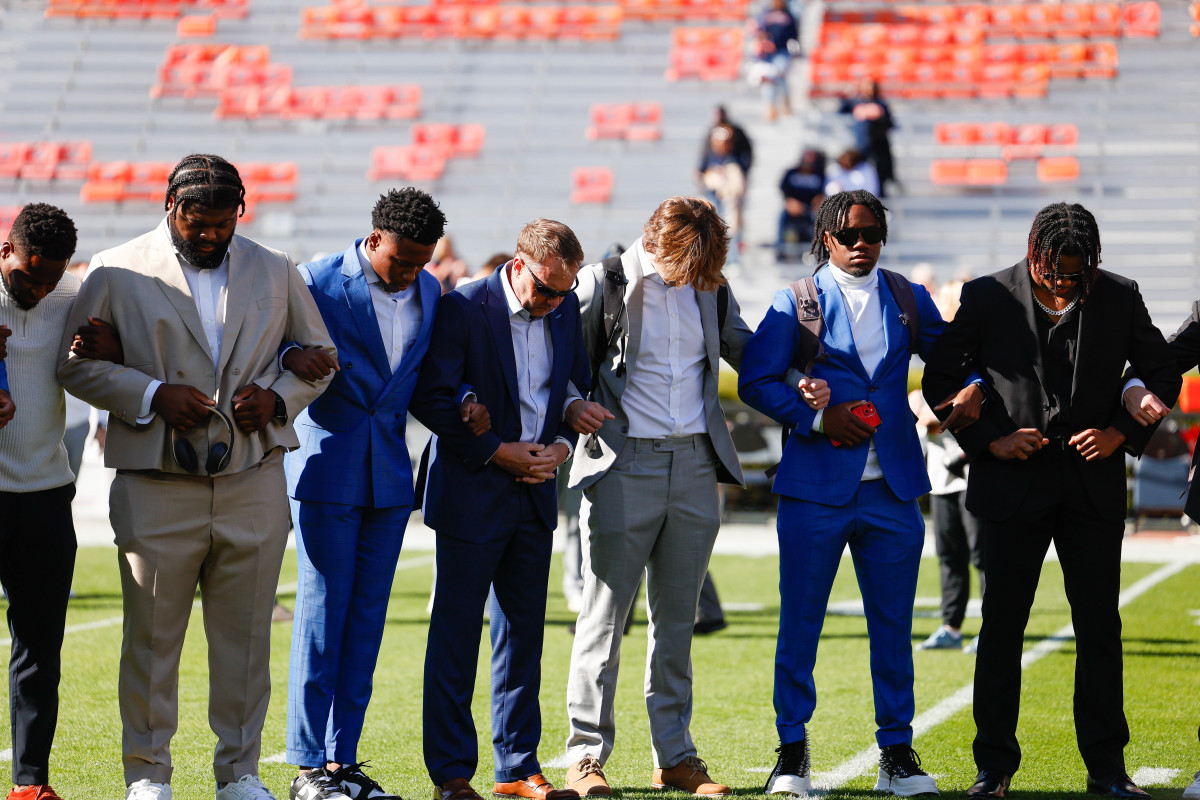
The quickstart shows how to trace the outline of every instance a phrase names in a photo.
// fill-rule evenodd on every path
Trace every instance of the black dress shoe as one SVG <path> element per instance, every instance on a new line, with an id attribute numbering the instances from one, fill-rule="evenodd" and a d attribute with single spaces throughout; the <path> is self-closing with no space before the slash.
<path id="1" fill-rule="evenodd" d="M 1140 788 L 1125 774 L 1112 779 L 1104 780 L 1098 780 L 1089 775 L 1086 784 L 1086 793 L 1130 800 L 1145 800 L 1152 797 L 1149 793 Z"/>
<path id="2" fill-rule="evenodd" d="M 1012 776 L 996 770 L 984 769 L 979 772 L 975 782 L 967 791 L 967 797 L 990 798 L 1005 798 Z"/>

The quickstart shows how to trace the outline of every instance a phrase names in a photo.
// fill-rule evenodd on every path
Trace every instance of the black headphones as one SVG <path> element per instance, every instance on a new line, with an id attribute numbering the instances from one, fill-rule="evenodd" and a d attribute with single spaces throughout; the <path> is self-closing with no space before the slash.
<path id="1" fill-rule="evenodd" d="M 231 461 L 234 426 L 228 416 L 214 406 L 209 406 L 207 411 L 219 417 L 228 431 L 229 442 L 217 442 L 211 446 L 204 467 L 205 471 L 210 475 L 218 473 L 225 469 Z M 181 437 L 177 429 L 171 427 L 171 437 L 173 458 L 177 465 L 191 473 L 198 470 L 198 457 L 192 444 L 186 439 Z"/>

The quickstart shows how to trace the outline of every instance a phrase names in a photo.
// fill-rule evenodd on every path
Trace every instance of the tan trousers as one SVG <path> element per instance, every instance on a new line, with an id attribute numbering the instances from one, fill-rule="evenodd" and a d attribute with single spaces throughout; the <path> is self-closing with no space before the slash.
<path id="1" fill-rule="evenodd" d="M 261 735 L 270 696 L 269 658 L 272 610 L 288 531 L 288 509 L 281 453 L 277 451 L 246 471 L 212 478 L 149 473 L 118 473 L 110 491 L 110 520 L 116 536 L 124 602 L 124 621 L 119 682 L 119 701 L 123 726 L 123 764 L 127 784 L 143 779 L 169 784 L 171 777 L 170 741 L 178 726 L 178 678 L 180 655 L 197 588 L 201 594 L 209 660 L 209 722 L 218 739 L 214 757 L 215 780 L 226 783 L 257 772 Z"/>

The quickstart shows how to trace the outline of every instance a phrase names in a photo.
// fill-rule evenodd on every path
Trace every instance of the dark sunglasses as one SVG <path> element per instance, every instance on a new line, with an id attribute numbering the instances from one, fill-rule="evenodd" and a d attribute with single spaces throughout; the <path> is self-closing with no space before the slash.
<path id="1" fill-rule="evenodd" d="M 543 296 L 550 299 L 558 299 L 567 297 L 575 291 L 579 284 L 578 276 L 576 277 L 573 286 L 569 289 L 564 291 L 560 291 L 552 289 L 543 283 L 529 267 L 527 262 L 524 267 L 534 282 L 537 292 Z"/>
<path id="2" fill-rule="evenodd" d="M 860 236 L 867 245 L 874 245 L 880 243 L 884 237 L 884 229 L 880 226 L 870 226 L 861 228 L 844 228 L 831 234 L 842 246 L 849 248 L 858 243 Z"/>
<path id="3" fill-rule="evenodd" d="M 1084 276 L 1084 272 L 1081 270 L 1076 272 L 1066 273 L 1054 271 L 1041 271 L 1040 274 L 1044 280 L 1053 283 L 1072 284 L 1080 282 Z"/>

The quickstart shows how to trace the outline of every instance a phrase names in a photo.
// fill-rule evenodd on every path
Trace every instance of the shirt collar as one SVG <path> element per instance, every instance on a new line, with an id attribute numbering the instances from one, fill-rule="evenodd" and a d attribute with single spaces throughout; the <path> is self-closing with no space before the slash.
<path id="1" fill-rule="evenodd" d="M 635 243 L 635 248 L 638 258 L 642 276 L 644 280 L 650 280 L 664 286 L 666 285 L 665 281 L 658 272 L 652 257 L 644 248 L 643 237 L 639 237 Z"/>
<path id="2" fill-rule="evenodd" d="M 509 261 L 502 268 L 501 282 L 504 292 L 510 316 L 520 316 L 527 321 L 532 321 L 532 318 L 528 311 L 522 306 L 516 295 L 514 290 L 511 285 L 513 261 Z"/>
<path id="3" fill-rule="evenodd" d="M 872 293 L 878 289 L 879 268 L 875 266 L 866 276 L 860 277 L 854 276 L 830 263 L 828 267 L 834 279 L 843 291 L 854 290 Z"/>

